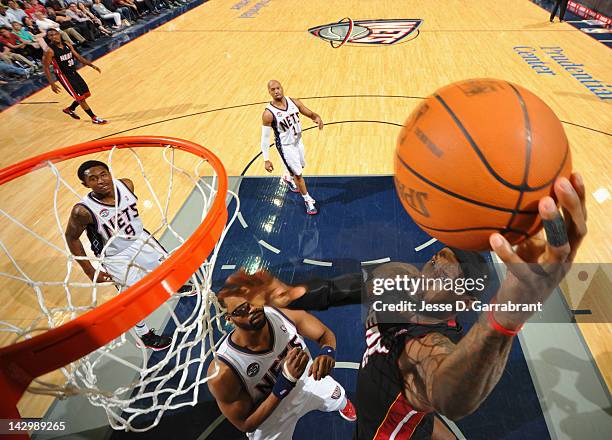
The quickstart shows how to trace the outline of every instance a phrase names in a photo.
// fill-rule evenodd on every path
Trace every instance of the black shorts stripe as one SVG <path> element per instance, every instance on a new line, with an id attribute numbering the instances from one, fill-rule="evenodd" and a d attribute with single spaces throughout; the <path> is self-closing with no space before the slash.
<path id="1" fill-rule="evenodd" d="M 58 79 L 62 85 L 66 90 L 76 101 L 80 101 L 87 98 L 91 95 L 87 85 L 83 78 L 76 71 L 72 72 L 63 72 L 58 68 L 54 68 L 55 72 Z"/>

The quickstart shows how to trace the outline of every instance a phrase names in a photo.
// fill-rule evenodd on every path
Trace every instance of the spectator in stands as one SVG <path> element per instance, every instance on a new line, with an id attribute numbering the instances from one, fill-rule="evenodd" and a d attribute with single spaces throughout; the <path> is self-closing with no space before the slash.
<path id="1" fill-rule="evenodd" d="M 35 48 L 31 45 L 26 44 L 22 39 L 12 32 L 12 28 L 7 28 L 5 27 L 0 29 L 0 42 L 10 49 L 12 52 L 20 54 L 31 58 L 35 60 L 42 60 L 42 56 L 43 54 L 40 48 Z"/>
<path id="2" fill-rule="evenodd" d="M 26 15 L 22 21 L 23 26 L 25 30 L 34 36 L 35 41 L 39 44 L 42 50 L 45 51 L 48 47 L 44 38 L 46 34 L 38 28 L 33 19 Z M 64 33 L 62 36 L 64 40 L 74 44 L 70 38 Z"/>
<path id="3" fill-rule="evenodd" d="M 138 17 L 134 11 L 130 8 L 125 6 L 117 5 L 114 0 L 102 0 L 101 2 L 106 8 L 112 12 L 116 12 L 120 13 L 123 19 L 128 21 L 131 24 L 136 21 Z"/>
<path id="4" fill-rule="evenodd" d="M 147 10 L 155 15 L 159 15 L 158 4 L 158 0 L 134 0 L 134 2 L 142 14 L 144 12 L 143 11 Z"/>
<path id="5" fill-rule="evenodd" d="M 160 7 L 168 8 L 169 9 L 173 9 L 180 6 L 181 4 L 177 1 L 179 0 L 159 0 L 159 3 Z"/>
<path id="6" fill-rule="evenodd" d="M 39 0 L 31 0 L 29 8 L 25 9 L 26 14 L 33 19 L 35 11 L 36 12 L 41 12 L 46 15 L 46 8 L 37 1 Z"/>
<path id="7" fill-rule="evenodd" d="M 31 46 L 35 49 L 42 49 L 39 41 L 37 41 L 36 36 L 31 33 L 22 23 L 16 22 L 12 22 L 12 32 L 23 41 L 26 45 Z M 28 17 L 24 17 L 24 20 L 30 18 Z"/>
<path id="8" fill-rule="evenodd" d="M 6 10 L 7 10 L 6 6 L 0 3 L 0 27 L 3 27 L 10 26 L 11 21 L 6 15 Z"/>
<path id="9" fill-rule="evenodd" d="M 25 28 L 32 34 L 36 37 L 36 36 L 42 32 L 34 22 L 35 18 L 27 16 L 23 18 L 22 23 L 24 27 Z"/>
<path id="10" fill-rule="evenodd" d="M 60 28 L 68 33 L 72 36 L 71 32 L 67 29 L 73 29 L 75 30 L 88 41 L 92 41 L 96 39 L 95 35 L 95 31 L 90 28 L 85 24 L 74 20 L 66 15 L 66 10 L 60 12 L 56 11 L 52 8 L 48 7 L 47 10 L 47 18 L 56 22 L 60 25 Z"/>
<path id="11" fill-rule="evenodd" d="M 113 4 L 118 8 L 121 7 L 125 7 L 130 9 L 131 13 L 133 13 L 137 20 L 138 19 L 142 18 L 142 16 L 133 0 L 113 0 Z"/>
<path id="12" fill-rule="evenodd" d="M 95 24 L 98 28 L 101 33 L 107 36 L 112 35 L 112 31 L 105 27 L 103 22 L 91 11 L 85 2 L 79 1 L 78 5 L 78 9 L 81 13 Z"/>
<path id="13" fill-rule="evenodd" d="M 15 66 L 11 64 L 7 63 L 0 59 L 0 74 L 4 75 L 7 74 L 16 76 L 24 78 L 29 78 L 31 74 L 32 70 L 27 70 L 23 68 Z"/>
<path id="14" fill-rule="evenodd" d="M 554 6 L 550 16 L 550 22 L 553 22 L 558 9 L 560 8 L 559 15 L 559 21 L 562 22 L 564 21 L 564 17 L 566 10 L 568 2 L 568 0 L 556 0 L 555 2 L 555 6 Z"/>
<path id="15" fill-rule="evenodd" d="M 92 9 L 103 19 L 110 19 L 114 20 L 114 24 L 113 28 L 118 29 L 121 27 L 122 20 L 121 19 L 121 14 L 118 12 L 112 12 L 108 9 L 106 7 L 100 0 L 94 0 L 94 4 L 92 5 Z"/>
<path id="16" fill-rule="evenodd" d="M 0 41 L 0 60 L 10 65 L 14 65 L 13 61 L 23 66 L 28 65 L 33 71 L 36 69 L 36 65 L 31 61 L 19 54 L 13 52 L 6 46 Z"/>
<path id="17" fill-rule="evenodd" d="M 46 17 L 40 12 L 36 12 L 35 15 L 36 20 L 35 21 L 36 26 L 41 30 L 39 31 L 46 33 L 47 30 L 51 28 L 58 30 L 62 36 L 63 40 L 70 43 L 74 46 L 74 43 L 70 37 L 74 38 L 81 45 L 85 46 L 87 40 L 77 31 L 73 28 L 68 28 L 61 30 L 60 24 Z"/>
<path id="18" fill-rule="evenodd" d="M 67 4 L 63 1 L 65 0 L 47 0 L 45 4 L 47 11 L 51 8 L 55 11 L 55 13 L 60 15 L 64 15 L 67 7 Z"/>
<path id="19" fill-rule="evenodd" d="M 9 0 L 8 3 L 8 8 L 6 12 L 6 15 L 12 23 L 14 21 L 21 22 L 22 18 L 26 15 L 25 11 L 19 7 L 17 3 L 13 0 Z"/>
<path id="20" fill-rule="evenodd" d="M 84 34 L 88 39 L 93 40 L 97 38 L 98 34 L 97 30 L 101 33 L 105 35 L 111 35 L 111 31 L 107 30 L 102 26 L 102 29 L 98 28 L 92 20 L 84 13 L 78 7 L 76 3 L 70 3 L 68 8 L 66 11 L 66 17 L 70 18 L 73 22 L 80 23 L 84 30 L 86 28 L 86 33 Z"/>

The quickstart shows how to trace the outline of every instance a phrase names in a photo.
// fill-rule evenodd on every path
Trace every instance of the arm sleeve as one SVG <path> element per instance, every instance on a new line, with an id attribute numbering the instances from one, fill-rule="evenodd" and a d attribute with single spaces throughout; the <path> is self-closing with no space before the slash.
<path id="1" fill-rule="evenodd" d="M 334 307 L 352 304 L 360 304 L 365 287 L 364 278 L 362 273 L 353 273 L 330 279 L 313 279 L 301 284 L 306 286 L 307 291 L 303 296 L 289 304 L 288 308 L 298 310 L 326 310 L 330 307 Z"/>
<path id="2" fill-rule="evenodd" d="M 264 161 L 268 161 L 269 159 L 269 151 L 270 139 L 271 127 L 263 125 L 262 128 L 261 145 L 261 149 L 263 156 Z"/>

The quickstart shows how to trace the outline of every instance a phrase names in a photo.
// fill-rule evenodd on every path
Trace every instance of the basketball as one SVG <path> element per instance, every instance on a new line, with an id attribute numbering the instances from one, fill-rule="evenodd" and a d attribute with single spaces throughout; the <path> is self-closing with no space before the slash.
<path id="1" fill-rule="evenodd" d="M 409 117 L 399 135 L 394 161 L 396 191 L 405 209 L 420 228 L 446 245 L 468 250 L 485 250 L 490 248 L 488 238 L 492 232 L 499 231 L 512 244 L 518 243 L 538 232 L 542 226 L 537 209 L 539 199 L 547 195 L 553 195 L 552 186 L 558 176 L 570 177 L 571 169 L 571 155 L 567 138 L 560 121 L 554 113 L 542 100 L 521 86 L 497 79 L 472 79 L 451 84 L 436 91 L 417 107 Z"/>

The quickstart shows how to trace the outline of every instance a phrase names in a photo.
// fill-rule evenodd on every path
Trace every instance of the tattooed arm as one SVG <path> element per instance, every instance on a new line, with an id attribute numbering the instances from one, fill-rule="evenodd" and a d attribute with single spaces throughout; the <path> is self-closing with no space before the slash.
<path id="1" fill-rule="evenodd" d="M 405 393 L 408 400 L 415 408 L 424 411 L 435 411 L 454 420 L 461 418 L 475 411 L 486 398 L 499 380 L 506 364 L 511 345 L 512 338 L 497 332 L 489 327 L 483 316 L 472 328 L 462 340 L 456 345 L 440 333 L 432 333 L 422 338 L 408 341 L 398 361 L 405 383 Z"/>
<path id="2" fill-rule="evenodd" d="M 407 343 L 398 361 L 405 381 L 405 392 L 408 399 L 417 409 L 429 411 L 434 410 L 452 419 L 458 419 L 475 411 L 497 384 L 505 367 L 511 346 L 513 329 L 517 331 L 531 316 L 532 312 L 495 312 L 488 316 L 485 312 L 464 338 L 456 346 L 440 334 L 430 334 L 418 340 L 412 340 Z M 568 271 L 587 231 L 586 220 L 585 188 L 581 176 L 574 172 L 570 179 L 558 178 L 554 186 L 555 195 L 563 210 L 562 218 L 553 199 L 547 196 L 539 201 L 538 209 L 546 231 L 546 241 L 534 237 L 513 248 L 504 237 L 496 233 L 490 236 L 491 247 L 506 265 L 507 274 L 496 295 L 496 303 L 511 302 L 515 304 L 545 302 Z M 493 329 L 488 320 L 497 322 L 497 326 L 506 329 L 506 334 Z"/>

